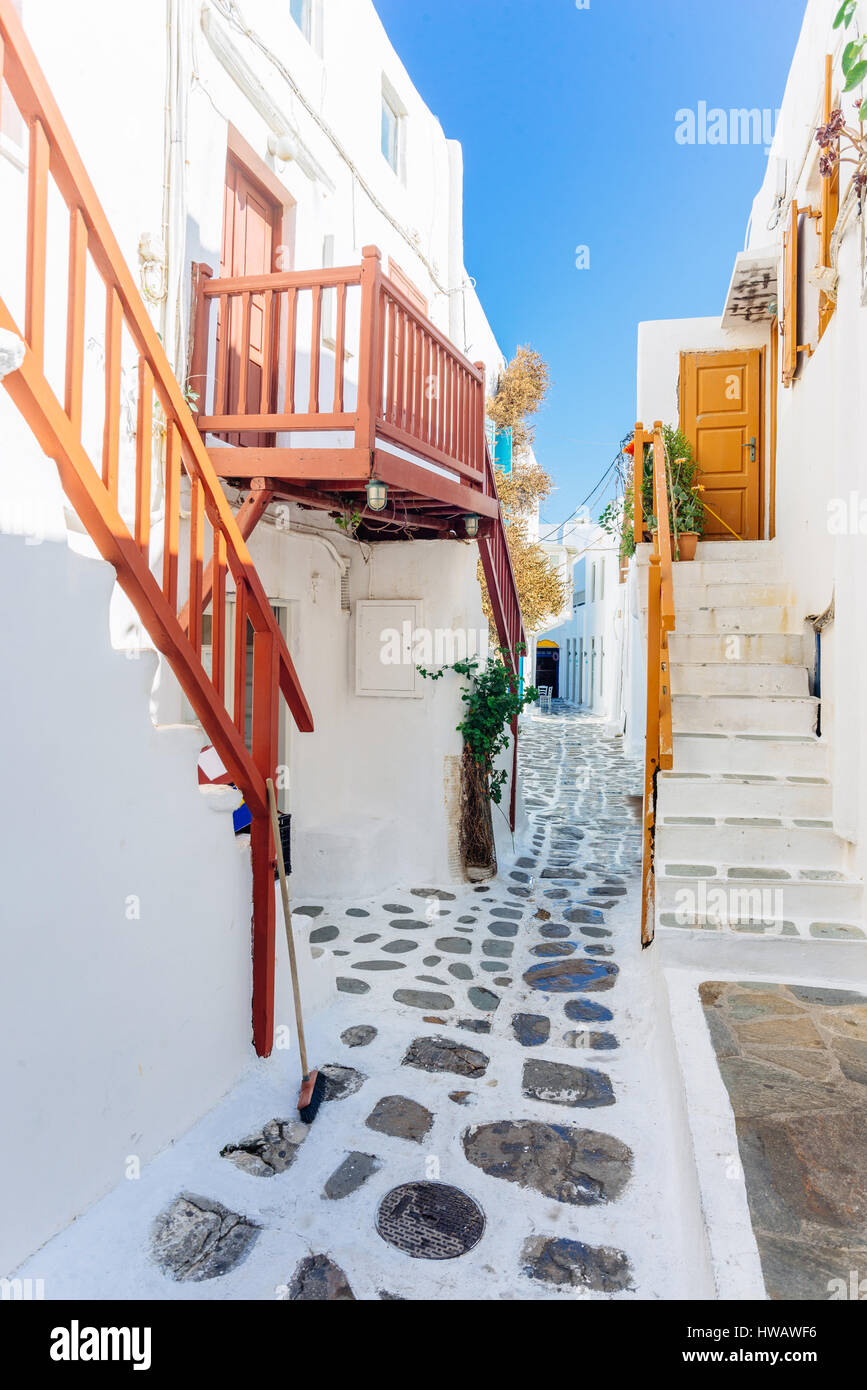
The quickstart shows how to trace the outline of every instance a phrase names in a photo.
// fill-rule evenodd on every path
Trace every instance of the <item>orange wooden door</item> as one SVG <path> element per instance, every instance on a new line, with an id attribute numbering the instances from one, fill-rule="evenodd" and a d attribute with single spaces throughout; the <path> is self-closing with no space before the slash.
<path id="1" fill-rule="evenodd" d="M 723 522 L 743 540 L 762 539 L 762 352 L 758 349 L 736 351 L 681 354 L 681 376 L 680 395 L 681 427 L 693 446 L 701 472 L 702 498 L 721 520 L 707 512 L 705 539 L 734 538 Z"/>
<path id="2" fill-rule="evenodd" d="M 241 164 L 230 155 L 227 162 L 221 274 L 225 277 L 272 274 L 282 220 L 282 208 L 272 201 Z M 246 375 L 246 413 L 259 413 L 263 400 L 267 411 L 276 409 L 276 322 L 268 325 L 264 295 L 253 296 L 250 307 L 249 334 L 244 333 L 243 299 L 236 297 L 230 301 L 227 410 L 231 414 L 238 408 L 242 376 Z M 251 447 L 266 447 L 274 441 L 271 435 L 257 431 L 227 436 L 229 443 Z"/>

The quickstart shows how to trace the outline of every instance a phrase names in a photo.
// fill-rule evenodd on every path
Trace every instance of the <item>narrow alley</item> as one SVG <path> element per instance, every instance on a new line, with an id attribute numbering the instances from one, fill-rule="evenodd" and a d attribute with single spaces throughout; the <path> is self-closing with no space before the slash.
<path id="1" fill-rule="evenodd" d="M 251 1067 L 240 1085 L 193 1130 L 39 1251 L 20 1273 L 44 1279 L 53 1297 L 178 1299 L 545 1299 L 553 1297 L 711 1298 L 714 1288 L 704 1261 L 698 1201 L 687 1172 L 688 1146 L 672 1141 L 679 1103 L 664 1091 L 668 1073 L 654 1017 L 653 957 L 639 946 L 640 775 L 593 716 L 556 713 L 528 719 L 521 745 L 531 840 L 494 882 L 447 891 L 426 884 L 400 888 L 371 903 L 297 903 L 295 931 L 335 956 L 337 1002 L 310 1022 L 311 1055 L 327 1064 L 329 1097 L 310 1130 L 292 1119 L 298 1060 L 289 1049 Z"/>

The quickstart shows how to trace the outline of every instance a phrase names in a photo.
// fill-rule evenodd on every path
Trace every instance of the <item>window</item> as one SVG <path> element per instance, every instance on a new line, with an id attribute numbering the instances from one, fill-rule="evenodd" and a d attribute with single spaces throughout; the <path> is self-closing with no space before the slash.
<path id="1" fill-rule="evenodd" d="M 596 565 L 595 563 L 591 565 L 591 579 L 590 602 L 594 604 L 596 597 Z"/>
<path id="2" fill-rule="evenodd" d="M 382 153 L 396 174 L 401 175 L 402 155 L 402 130 L 404 113 L 397 97 L 384 81 L 382 93 L 381 142 Z"/>
<path id="3" fill-rule="evenodd" d="M 312 0 L 290 0 L 290 12 L 292 18 L 308 42 L 312 42 Z"/>
<path id="4" fill-rule="evenodd" d="M 245 742 L 249 750 L 252 746 L 252 707 L 254 631 L 252 625 L 248 620 L 247 631 L 245 667 Z M 235 649 L 235 595 L 227 594 L 226 601 L 224 657 L 227 690 L 231 692 Z M 201 660 L 206 671 L 211 677 L 213 669 L 213 621 L 211 612 L 202 614 L 202 637 Z M 291 737 L 292 722 L 287 706 L 283 703 L 278 729 L 278 764 L 286 766 L 288 742 Z M 281 601 L 272 601 L 270 605 L 280 631 L 288 645 L 294 645 L 289 604 Z M 183 697 L 182 722 L 201 726 L 189 702 Z M 289 789 L 277 788 L 278 809 L 283 812 L 289 810 Z"/>
<path id="5" fill-rule="evenodd" d="M 604 598 L 605 580 L 605 566 L 604 561 L 600 562 L 599 585 L 599 599 L 601 602 Z"/>

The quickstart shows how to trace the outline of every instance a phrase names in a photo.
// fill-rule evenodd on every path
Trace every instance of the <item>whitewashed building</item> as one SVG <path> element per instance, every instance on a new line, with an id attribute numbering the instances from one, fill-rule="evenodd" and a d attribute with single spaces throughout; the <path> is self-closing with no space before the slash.
<path id="1" fill-rule="evenodd" d="M 143 1162 L 183 1131 L 230 1086 L 251 1056 L 250 995 L 256 1050 L 267 1056 L 288 992 L 275 973 L 276 923 L 265 776 L 275 776 L 283 810 L 291 812 L 293 891 L 360 898 L 393 884 L 459 880 L 460 682 L 425 683 L 417 673 L 415 635 L 473 641 L 485 629 L 476 566 L 483 553 L 503 642 L 513 647 L 522 632 L 484 433 L 484 402 L 503 360 L 463 260 L 461 151 L 421 100 L 368 0 L 171 0 L 136 8 L 96 0 L 83 10 L 59 0 L 0 0 L 4 61 L 0 124 L 0 562 L 8 605 L 2 627 L 14 678 L 0 692 L 0 723 L 9 732 L 4 839 L 3 1012 L 9 1036 L 32 1037 L 36 1012 L 52 1022 L 36 1036 L 23 1068 L 4 1050 L 4 1097 L 17 1137 L 0 1177 L 17 1210 L 3 1230 L 0 1269 L 14 1264 L 117 1182 L 132 1130 Z M 322 953 L 304 961 L 308 1007 L 333 996 L 333 967 Z M 49 1152 L 58 1131 L 74 1140 L 61 1183 Z M 249 835 L 232 833 L 242 791 L 252 820 Z M 505 855 L 512 851 L 508 824 L 497 818 Z M 396 633 L 401 660 L 382 655 Z"/>
<path id="2" fill-rule="evenodd" d="M 565 572 L 567 588 L 566 615 L 535 634 L 536 684 L 548 684 L 554 676 L 554 697 L 600 716 L 619 728 L 621 644 L 625 590 L 621 584 L 617 542 L 595 523 L 587 521 L 562 526 L 555 541 L 547 542 L 561 547 L 566 557 Z"/>
<path id="3" fill-rule="evenodd" d="M 656 799 L 656 908 L 662 925 L 676 925 L 673 908 L 697 865 L 714 890 L 737 878 L 741 891 L 760 893 L 772 879 L 779 887 L 778 931 L 809 938 L 864 938 L 863 882 L 867 863 L 867 744 L 865 737 L 867 624 L 863 595 L 867 581 L 867 461 L 863 381 L 867 352 L 867 245 L 863 196 L 852 182 L 853 164 L 836 161 L 840 132 L 827 124 L 836 109 L 857 137 L 862 84 L 845 93 L 844 53 L 867 25 L 864 0 L 841 12 L 840 0 L 809 0 L 762 183 L 752 206 L 745 250 L 732 246 L 732 282 L 719 317 L 643 323 L 638 334 L 638 417 L 645 424 L 678 421 L 695 447 L 710 515 L 695 564 L 674 564 L 674 629 L 668 634 L 673 747 L 659 775 Z M 641 545 L 631 568 L 628 703 L 629 751 L 643 751 L 648 545 Z M 721 914 L 734 930 L 749 930 L 752 917 Z M 852 156 L 844 134 L 841 153 Z"/>

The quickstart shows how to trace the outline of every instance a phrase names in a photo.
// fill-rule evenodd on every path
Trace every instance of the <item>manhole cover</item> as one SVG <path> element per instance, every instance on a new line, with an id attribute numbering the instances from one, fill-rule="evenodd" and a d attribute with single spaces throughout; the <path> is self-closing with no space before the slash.
<path id="1" fill-rule="evenodd" d="M 467 1253 L 477 1245 L 484 1233 L 485 1219 L 481 1209 L 473 1199 L 459 1189 L 439 1183 L 421 1182 L 402 1185 L 387 1194 L 380 1205 L 376 1222 L 378 1233 L 387 1241 L 413 1258 L 437 1260 L 454 1259 Z"/>

